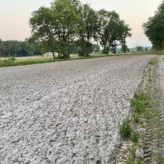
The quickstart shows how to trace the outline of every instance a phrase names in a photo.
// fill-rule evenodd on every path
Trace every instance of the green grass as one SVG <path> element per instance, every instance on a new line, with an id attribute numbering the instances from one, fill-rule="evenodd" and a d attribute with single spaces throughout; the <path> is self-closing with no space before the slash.
<path id="1" fill-rule="evenodd" d="M 139 116 L 136 112 L 136 114 L 133 114 L 132 116 L 135 123 L 139 123 Z"/>
<path id="2" fill-rule="evenodd" d="M 133 133 L 133 135 L 131 137 L 131 141 L 135 143 L 139 142 L 138 141 L 139 135 L 138 133 Z"/>
<path id="3" fill-rule="evenodd" d="M 99 58 L 113 56 L 128 55 L 130 54 L 117 54 L 115 55 L 98 55 L 94 56 L 82 57 L 75 57 L 66 59 L 62 59 L 56 58 L 55 60 L 52 58 L 48 58 L 32 59 L 28 59 L 16 60 L 12 57 L 9 58 L 4 60 L 0 60 L 0 67 L 4 67 L 17 66 L 30 65 L 35 64 L 46 63 L 55 62 L 64 61 L 77 60 L 86 59 Z"/>
<path id="4" fill-rule="evenodd" d="M 126 164 L 135 164 L 135 162 L 130 159 L 129 158 L 126 162 Z"/>
<path id="5" fill-rule="evenodd" d="M 134 96 L 134 98 L 139 100 L 140 101 L 146 100 L 147 99 L 147 95 L 145 93 L 141 92 L 140 94 L 135 93 Z"/>
<path id="6" fill-rule="evenodd" d="M 121 125 L 119 123 L 119 133 L 122 138 L 126 140 L 126 139 L 130 139 L 130 138 L 132 135 L 132 129 L 130 123 L 130 122 L 127 118 L 126 121 L 125 119 Z"/>
<path id="7" fill-rule="evenodd" d="M 143 102 L 138 100 L 139 99 L 133 99 L 135 100 L 132 99 L 130 101 L 132 107 L 133 105 L 133 109 L 137 112 L 139 113 L 143 110 L 144 104 Z"/>
<path id="8" fill-rule="evenodd" d="M 158 61 L 150 61 L 148 64 L 154 65 L 158 63 Z"/>

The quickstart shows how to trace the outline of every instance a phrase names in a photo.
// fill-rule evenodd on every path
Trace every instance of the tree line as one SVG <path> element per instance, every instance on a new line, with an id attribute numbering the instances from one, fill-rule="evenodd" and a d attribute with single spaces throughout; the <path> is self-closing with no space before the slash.
<path id="1" fill-rule="evenodd" d="M 24 41 L 11 40 L 3 41 L 0 38 L 0 57 L 12 57 L 10 56 L 19 57 L 27 56 L 38 55 L 42 55 L 44 52 L 42 45 L 42 42 L 32 42 L 26 41 L 29 39 L 27 39 Z M 76 45 L 76 43 L 72 43 L 70 44 L 69 53 L 72 54 L 77 54 L 79 51 L 79 46 Z M 91 51 L 96 53 L 100 52 L 100 46 L 97 44 L 92 44 L 92 46 Z M 48 48 L 46 52 L 50 52 L 52 50 Z"/>
<path id="2" fill-rule="evenodd" d="M 58 52 L 58 53 L 63 55 L 63 57 L 68 58 L 70 57 L 70 49 L 73 44 L 76 48 L 79 56 L 88 56 L 90 52 L 92 52 L 93 48 L 97 51 L 100 44 L 103 49 L 103 53 L 108 54 L 110 50 L 111 52 L 116 53 L 117 46 L 121 46 L 125 53 L 127 49 L 126 42 L 126 38 L 131 36 L 131 28 L 122 20 L 120 18 L 119 14 L 114 11 L 109 11 L 102 9 L 98 11 L 91 8 L 89 4 L 83 4 L 78 0 L 54 0 L 49 8 L 44 6 L 33 12 L 29 22 L 30 22 L 32 36 L 27 40 L 31 43 L 37 42 L 42 43 L 42 51 L 46 52 L 50 49 L 53 54 L 54 59 L 55 57 L 54 52 Z M 93 47 L 93 43 L 95 43 Z"/>
<path id="3" fill-rule="evenodd" d="M 157 51 L 162 50 L 164 49 L 164 0 L 159 6 L 153 17 L 149 17 L 148 21 L 144 23 L 143 24 L 143 29 L 145 34 L 151 42 L 153 46 L 153 49 L 156 49 Z"/>
<path id="4" fill-rule="evenodd" d="M 34 43 L 32 44 L 27 41 L 22 41 L 12 40 L 2 41 L 0 38 L 0 57 L 5 57 L 16 56 L 14 57 L 19 56 L 26 56 L 37 55 L 41 55 L 42 53 L 41 47 L 41 43 Z"/>

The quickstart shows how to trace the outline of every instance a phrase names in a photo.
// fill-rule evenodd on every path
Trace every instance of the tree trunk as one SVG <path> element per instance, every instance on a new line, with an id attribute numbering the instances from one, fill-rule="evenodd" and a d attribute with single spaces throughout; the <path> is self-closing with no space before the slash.
<path id="1" fill-rule="evenodd" d="M 55 54 L 53 50 L 52 54 L 53 52 L 53 58 L 55 61 Z"/>

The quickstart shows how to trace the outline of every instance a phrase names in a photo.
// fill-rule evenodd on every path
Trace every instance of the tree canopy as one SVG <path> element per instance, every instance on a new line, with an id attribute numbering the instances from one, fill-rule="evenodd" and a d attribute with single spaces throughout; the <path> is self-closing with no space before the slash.
<path id="1" fill-rule="evenodd" d="M 153 48 L 157 50 L 157 51 L 160 50 L 164 49 L 164 36 L 163 38 L 164 34 L 164 2 L 160 4 L 160 5 L 155 13 L 156 14 L 152 17 L 149 17 L 148 21 L 143 24 L 143 29 L 145 34 L 151 42 L 153 46 Z"/>
<path id="2" fill-rule="evenodd" d="M 48 48 L 51 49 L 52 53 L 57 52 L 62 55 L 66 58 L 69 58 L 70 54 L 70 48 L 74 43 L 78 48 L 78 54 L 81 56 L 88 56 L 93 50 L 93 44 L 98 43 L 104 48 L 103 52 L 107 54 L 110 51 L 116 52 L 117 45 L 121 45 L 125 49 L 126 42 L 126 38 L 131 36 L 131 30 L 127 24 L 122 20 L 120 19 L 119 14 L 114 11 L 110 12 L 103 9 L 99 11 L 95 11 L 95 10 L 91 8 L 89 4 L 83 4 L 77 0 L 54 0 L 51 4 L 50 8 L 45 7 L 41 7 L 37 10 L 32 12 L 32 15 L 30 19 L 31 32 L 32 34 L 30 38 L 31 39 L 42 43 L 43 50 Z"/>

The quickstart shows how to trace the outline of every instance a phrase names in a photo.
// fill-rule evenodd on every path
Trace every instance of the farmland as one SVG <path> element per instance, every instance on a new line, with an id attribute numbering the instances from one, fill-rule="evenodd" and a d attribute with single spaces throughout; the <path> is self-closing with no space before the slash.
<path id="1" fill-rule="evenodd" d="M 65 164 L 80 163 L 108 163 L 115 157 L 115 145 L 120 142 L 120 138 L 118 134 L 118 124 L 125 119 L 128 115 L 130 107 L 129 99 L 132 98 L 142 80 L 145 69 L 149 61 L 153 59 L 156 55 L 136 55 L 128 56 L 119 56 L 80 60 L 58 62 L 25 66 L 21 66 L 4 68 L 0 68 L 0 113 L 1 117 L 0 124 L 0 161 L 3 163 L 9 163 L 20 162 L 36 164 L 39 163 L 61 163 Z"/>

